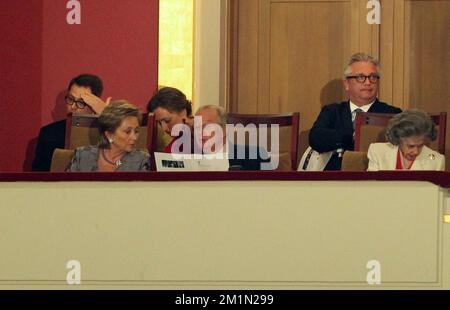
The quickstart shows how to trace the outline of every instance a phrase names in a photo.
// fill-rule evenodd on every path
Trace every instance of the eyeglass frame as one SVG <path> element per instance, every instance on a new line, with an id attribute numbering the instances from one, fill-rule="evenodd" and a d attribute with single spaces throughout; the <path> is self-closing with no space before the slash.
<path id="1" fill-rule="evenodd" d="M 71 96 L 68 94 L 66 95 L 65 96 L 65 100 L 66 104 L 67 104 L 71 106 L 74 104 L 80 109 L 84 109 L 87 105 L 87 104 L 84 100 L 80 98 L 81 99 L 76 99 Z"/>
<path id="2" fill-rule="evenodd" d="M 362 74 L 358 74 L 360 75 L 350 75 L 346 76 L 346 79 L 349 79 L 354 78 L 358 83 L 363 84 L 365 83 L 368 78 L 371 84 L 376 84 L 379 80 L 381 78 L 380 75 L 376 74 L 372 74 L 367 76 Z M 364 78 L 364 80 L 360 81 L 361 80 L 357 80 L 361 78 Z M 372 78 L 376 79 L 372 81 L 371 78 Z"/>

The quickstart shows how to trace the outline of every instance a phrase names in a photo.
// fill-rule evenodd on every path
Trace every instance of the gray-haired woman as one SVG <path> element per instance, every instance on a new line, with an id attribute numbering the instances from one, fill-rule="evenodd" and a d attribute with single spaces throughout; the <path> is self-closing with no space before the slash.
<path id="1" fill-rule="evenodd" d="M 77 148 L 69 170 L 73 172 L 82 171 L 100 171 L 104 172 L 121 171 L 142 171 L 149 170 L 149 157 L 148 153 L 136 149 L 136 144 L 139 134 L 139 109 L 124 100 L 113 102 L 104 109 L 98 120 L 100 137 L 98 146 L 89 146 Z"/>
<path id="2" fill-rule="evenodd" d="M 430 117 L 424 112 L 417 110 L 408 110 L 394 116 L 389 123 L 387 127 L 386 137 L 389 142 L 385 143 L 374 143 L 370 145 L 368 152 L 369 164 L 368 171 L 387 170 L 445 170 L 445 157 L 439 153 L 432 150 L 426 146 L 430 141 L 434 141 L 437 135 L 434 124 Z"/>

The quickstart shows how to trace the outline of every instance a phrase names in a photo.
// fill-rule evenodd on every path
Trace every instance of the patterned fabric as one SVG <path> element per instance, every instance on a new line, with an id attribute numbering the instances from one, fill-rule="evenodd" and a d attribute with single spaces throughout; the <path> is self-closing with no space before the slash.
<path id="1" fill-rule="evenodd" d="M 74 172 L 91 172 L 98 171 L 98 164 L 99 148 L 95 146 L 88 146 L 77 148 L 70 167 L 69 171 Z M 135 150 L 126 154 L 121 160 L 122 164 L 114 171 L 120 172 L 129 171 L 144 171 L 149 170 L 149 154 L 143 151 L 139 150 Z"/>

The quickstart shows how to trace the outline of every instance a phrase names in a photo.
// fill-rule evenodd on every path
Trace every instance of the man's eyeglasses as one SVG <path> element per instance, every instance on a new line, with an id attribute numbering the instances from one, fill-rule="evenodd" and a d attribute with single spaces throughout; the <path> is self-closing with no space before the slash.
<path id="1" fill-rule="evenodd" d="M 353 78 L 359 83 L 365 83 L 366 79 L 369 79 L 370 83 L 374 84 L 377 83 L 381 76 L 373 74 L 367 76 L 365 75 L 359 74 L 361 75 L 346 76 L 346 79 L 350 79 Z"/>
<path id="2" fill-rule="evenodd" d="M 86 107 L 86 103 L 82 100 L 84 99 L 78 99 L 78 100 L 71 96 L 70 95 L 66 95 L 65 98 L 65 100 L 67 104 L 72 106 L 74 103 L 80 109 L 84 109 Z"/>

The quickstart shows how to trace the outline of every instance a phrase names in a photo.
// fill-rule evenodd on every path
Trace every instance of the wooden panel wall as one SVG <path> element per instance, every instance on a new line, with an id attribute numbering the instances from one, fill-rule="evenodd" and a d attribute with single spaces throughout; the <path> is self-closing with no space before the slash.
<path id="1" fill-rule="evenodd" d="M 449 40 L 450 18 L 450 0 L 383 0 L 382 5 L 382 19 L 380 41 L 380 59 L 382 63 L 383 77 L 380 94 L 385 100 L 404 109 L 417 108 L 433 113 L 445 111 L 450 115 L 450 44 Z M 450 167 L 450 130 L 447 124 L 446 155 L 447 161 L 446 166 L 448 171 Z"/>
<path id="2" fill-rule="evenodd" d="M 409 103 L 409 107 L 422 109 L 431 112 L 435 112 L 446 111 L 450 116 L 450 1 L 407 1 L 405 8 L 405 41 L 406 49 L 411 51 L 405 54 L 405 76 L 405 103 Z M 446 143 L 446 167 L 450 171 L 450 124 L 447 124 Z"/>
<path id="3" fill-rule="evenodd" d="M 382 12 L 380 25 L 369 25 L 366 20 L 367 12 L 367 0 L 229 0 L 230 28 L 230 56 L 229 111 L 243 113 L 278 113 L 300 111 L 301 117 L 300 152 L 307 147 L 307 131 L 313 124 L 322 106 L 346 99 L 341 80 L 346 60 L 351 54 L 359 51 L 368 53 L 380 59 L 382 76 L 379 96 L 381 100 L 404 109 L 415 107 L 431 112 L 450 111 L 450 90 L 448 81 L 450 77 L 450 45 L 448 33 L 450 28 L 450 0 L 381 0 Z M 450 145 L 450 135 L 447 131 L 447 150 Z"/>

